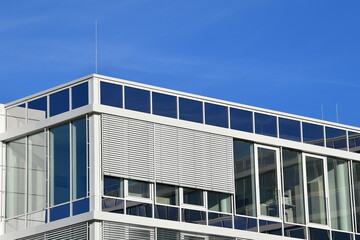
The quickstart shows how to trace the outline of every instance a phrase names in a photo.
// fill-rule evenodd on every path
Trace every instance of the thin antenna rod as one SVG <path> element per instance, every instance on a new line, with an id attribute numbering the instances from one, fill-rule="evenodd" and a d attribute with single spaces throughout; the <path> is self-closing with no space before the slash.
<path id="1" fill-rule="evenodd" d="M 324 120 L 324 113 L 323 104 L 321 104 L 321 112 L 322 120 Z"/>
<path id="2" fill-rule="evenodd" d="M 97 75 L 98 71 L 98 27 L 97 20 L 95 20 L 95 72 Z"/>
<path id="3" fill-rule="evenodd" d="M 338 124 L 339 122 L 339 116 L 338 107 L 338 103 L 336 103 L 336 120 Z"/>

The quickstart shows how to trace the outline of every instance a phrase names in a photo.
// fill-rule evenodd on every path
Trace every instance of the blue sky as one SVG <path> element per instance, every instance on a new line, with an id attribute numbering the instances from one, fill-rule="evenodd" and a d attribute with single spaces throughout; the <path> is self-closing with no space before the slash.
<path id="1" fill-rule="evenodd" d="M 339 105 L 339 122 L 360 127 L 360 113 L 357 102 L 360 89 L 360 1 L 348 1 L 318 0 L 314 1 L 286 0 L 181 0 L 121 0 L 85 1 L 63 0 L 59 1 L 41 0 L 15 0 L 11 1 L 0 1 L 0 69 L 0 102 L 6 103 L 95 72 L 94 21 L 98 20 L 98 73 L 106 75 L 255 106 L 321 119 L 321 104 L 324 109 L 324 120 L 336 121 L 335 104 Z"/>

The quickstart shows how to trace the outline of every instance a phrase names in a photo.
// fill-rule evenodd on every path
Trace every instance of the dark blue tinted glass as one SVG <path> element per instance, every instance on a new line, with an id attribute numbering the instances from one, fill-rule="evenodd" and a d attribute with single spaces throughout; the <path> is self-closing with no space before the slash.
<path id="1" fill-rule="evenodd" d="M 205 103 L 205 123 L 211 125 L 227 128 L 228 128 L 228 108 L 224 106 L 217 105 L 209 103 Z"/>
<path id="2" fill-rule="evenodd" d="M 266 233 L 270 234 L 277 235 L 281 236 L 282 234 L 282 224 L 277 222 L 261 220 L 259 220 L 259 232 L 262 233 Z"/>
<path id="3" fill-rule="evenodd" d="M 284 236 L 296 238 L 302 239 L 306 239 L 306 230 L 304 226 L 300 226 L 294 225 L 285 224 L 284 229 Z"/>
<path id="4" fill-rule="evenodd" d="M 175 221 L 179 221 L 179 208 L 166 206 L 159 205 L 155 205 L 155 218 L 169 220 Z"/>
<path id="5" fill-rule="evenodd" d="M 177 100 L 175 96 L 168 95 L 154 92 L 152 94 L 152 100 L 153 114 L 154 114 L 167 117 L 176 118 L 177 118 Z"/>
<path id="6" fill-rule="evenodd" d="M 338 232 L 332 231 L 332 240 L 352 240 L 352 234 L 342 232 Z"/>
<path id="7" fill-rule="evenodd" d="M 45 119 L 47 116 L 47 97 L 44 97 L 28 102 L 28 115 L 30 119 L 28 120 L 38 120 Z"/>
<path id="8" fill-rule="evenodd" d="M 72 87 L 72 109 L 75 109 L 79 107 L 84 106 L 88 104 L 88 82 L 85 82 L 85 83 Z"/>
<path id="9" fill-rule="evenodd" d="M 360 240 L 360 235 L 355 235 L 355 240 Z"/>
<path id="10" fill-rule="evenodd" d="M 124 212 L 124 200 L 111 198 L 103 198 L 102 203 L 102 210 L 108 212 L 119 213 L 123 214 Z"/>
<path id="11" fill-rule="evenodd" d="M 115 177 L 108 176 L 104 176 L 104 193 L 102 193 L 106 196 L 120 197 L 122 198 L 124 194 L 123 193 L 123 179 Z"/>
<path id="12" fill-rule="evenodd" d="M 230 108 L 230 121 L 231 129 L 249 132 L 253 132 L 253 116 L 252 112 L 238 109 Z"/>
<path id="13" fill-rule="evenodd" d="M 255 113 L 255 132 L 258 134 L 260 134 L 275 137 L 277 136 L 277 128 L 276 117 L 259 113 Z"/>
<path id="14" fill-rule="evenodd" d="M 148 113 L 150 113 L 150 92 L 146 90 L 139 89 L 130 87 L 125 87 L 125 108 L 131 110 L 143 112 Z"/>
<path id="15" fill-rule="evenodd" d="M 115 107 L 122 108 L 123 104 L 122 103 L 122 85 L 119 85 L 105 82 L 101 82 L 100 85 L 100 95 L 101 99 L 100 102 L 101 104 Z"/>
<path id="16" fill-rule="evenodd" d="M 326 230 L 313 228 L 309 228 L 309 238 L 310 236 L 309 240 L 330 240 L 330 232 Z"/>
<path id="17" fill-rule="evenodd" d="M 185 222 L 198 224 L 202 224 L 205 225 L 206 223 L 206 216 L 205 212 L 201 211 L 186 209 L 182 209 L 182 221 Z"/>
<path id="18" fill-rule="evenodd" d="M 300 122 L 295 120 L 280 118 L 279 119 L 279 132 L 280 138 L 296 141 L 301 141 L 300 132 Z"/>
<path id="19" fill-rule="evenodd" d="M 326 135 L 326 147 L 332 148 L 339 149 L 347 150 L 347 142 L 346 131 L 344 130 L 328 127 L 325 127 Z"/>
<path id="20" fill-rule="evenodd" d="M 89 210 L 89 198 L 87 198 L 85 199 L 73 202 L 73 215 L 76 215 L 90 211 Z"/>
<path id="21" fill-rule="evenodd" d="M 213 226 L 223 227 L 228 228 L 232 228 L 232 216 L 230 215 L 215 213 L 209 212 L 208 215 L 208 225 Z"/>
<path id="22" fill-rule="evenodd" d="M 302 122 L 303 138 L 303 142 L 310 144 L 322 146 L 324 146 L 324 137 L 323 126 L 309 123 Z"/>
<path id="23" fill-rule="evenodd" d="M 129 215 L 141 216 L 146 217 L 152 217 L 152 204 L 142 203 L 140 202 L 128 201 L 126 203 L 127 205 L 126 209 L 126 213 Z"/>
<path id="24" fill-rule="evenodd" d="M 359 153 L 360 151 L 360 133 L 354 132 L 348 132 L 349 144 L 349 151 L 354 152 L 355 152 Z"/>
<path id="25" fill-rule="evenodd" d="M 183 120 L 191 121 L 201 123 L 203 122 L 203 109 L 202 102 L 197 101 L 183 98 L 179 98 L 179 118 Z"/>
<path id="26" fill-rule="evenodd" d="M 65 113 L 63 112 L 69 111 L 69 89 L 67 89 L 51 94 L 50 97 L 50 116 L 54 116 L 58 114 Z"/>
<path id="27" fill-rule="evenodd" d="M 54 221 L 65 218 L 70 216 L 70 204 L 67 204 L 60 206 L 50 209 L 50 221 Z"/>
<path id="28" fill-rule="evenodd" d="M 234 221 L 235 229 L 244 230 L 250 231 L 257 232 L 257 219 L 249 218 L 245 217 L 235 216 Z"/>

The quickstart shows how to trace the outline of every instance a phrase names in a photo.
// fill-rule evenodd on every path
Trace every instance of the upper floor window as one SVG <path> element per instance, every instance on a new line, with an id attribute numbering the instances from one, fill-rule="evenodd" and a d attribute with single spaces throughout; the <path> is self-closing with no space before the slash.
<path id="1" fill-rule="evenodd" d="M 133 110 L 141 112 L 150 113 L 150 92 L 146 90 L 135 88 L 129 87 L 125 87 L 125 108 L 131 110 Z"/>
<path id="2" fill-rule="evenodd" d="M 51 94 L 50 97 L 50 117 L 53 116 L 69 111 L 69 89 L 67 89 Z"/>
<path id="3" fill-rule="evenodd" d="M 89 98 L 88 93 L 88 82 L 86 82 L 75 86 L 71 88 L 72 94 L 72 109 L 74 109 L 87 105 L 89 100 L 87 99 Z"/>
<path id="4" fill-rule="evenodd" d="M 100 82 L 100 102 L 101 104 L 115 107 L 122 108 L 123 104 L 123 100 L 122 85 L 114 84 L 106 82 Z"/>
<path id="5" fill-rule="evenodd" d="M 194 122 L 202 123 L 203 121 L 203 103 L 199 101 L 183 98 L 179 98 L 179 117 L 180 119 Z"/>

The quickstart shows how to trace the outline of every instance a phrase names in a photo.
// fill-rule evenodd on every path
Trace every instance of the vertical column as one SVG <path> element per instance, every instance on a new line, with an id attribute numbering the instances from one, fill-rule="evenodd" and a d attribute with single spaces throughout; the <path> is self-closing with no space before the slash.
<path id="1" fill-rule="evenodd" d="M 4 195 L 5 187 L 5 149 L 6 145 L 1 142 L 0 143 L 0 194 L 0 234 L 4 234 L 4 226 L 5 220 L 4 222 L 5 216 L 5 193 Z M 0 104 L 0 133 L 5 132 L 5 125 L 6 121 L 5 114 L 5 108 L 3 104 Z"/>

